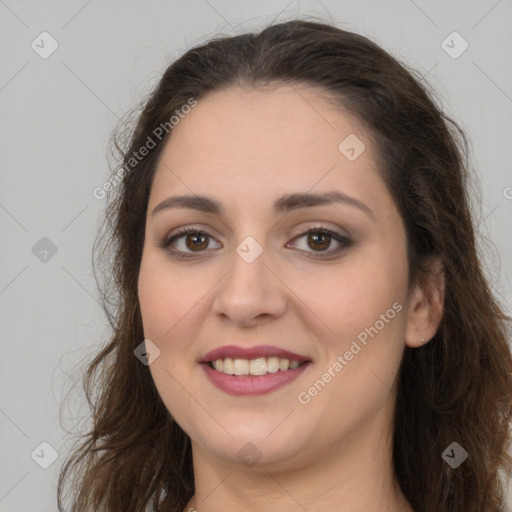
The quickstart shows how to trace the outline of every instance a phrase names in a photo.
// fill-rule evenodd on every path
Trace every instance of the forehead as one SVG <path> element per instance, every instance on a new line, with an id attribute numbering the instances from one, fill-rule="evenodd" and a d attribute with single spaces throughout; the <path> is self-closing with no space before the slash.
<path id="1" fill-rule="evenodd" d="M 164 198 L 171 192 L 206 194 L 217 192 L 232 193 L 247 199 L 266 193 L 271 197 L 286 193 L 336 189 L 368 198 L 382 191 L 383 184 L 377 171 L 372 144 L 365 130 L 357 120 L 327 100 L 325 94 L 304 85 L 285 86 L 257 89 L 234 87 L 212 93 L 198 100 L 198 105 L 174 127 L 159 159 L 152 191 L 153 203 Z M 360 153 L 355 160 L 347 159 L 345 140 Z"/>
<path id="2" fill-rule="evenodd" d="M 339 142 L 352 133 L 358 133 L 361 138 L 365 138 L 362 128 L 357 121 L 325 99 L 325 94 L 306 86 L 295 85 L 258 89 L 243 89 L 239 87 L 233 87 L 209 94 L 198 101 L 198 105 L 173 129 L 170 142 L 174 139 L 174 149 L 183 152 L 193 147 L 207 149 L 217 157 L 257 160 L 259 157 L 268 161 L 270 156 L 277 158 L 284 153 L 288 159 L 295 154 L 295 160 L 300 160 L 304 153 L 316 152 L 312 157 L 318 157 L 320 153 L 337 155 Z M 188 159 L 204 156 L 200 154 L 188 155 Z"/>

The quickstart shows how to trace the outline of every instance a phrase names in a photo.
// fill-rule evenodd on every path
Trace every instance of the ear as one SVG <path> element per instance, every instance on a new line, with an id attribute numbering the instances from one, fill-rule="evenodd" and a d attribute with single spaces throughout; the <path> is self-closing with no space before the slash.
<path id="1" fill-rule="evenodd" d="M 411 295 L 408 306 L 407 317 L 407 324 L 405 336 L 405 341 L 406 345 L 412 348 L 417 348 L 425 344 L 433 338 L 437 331 L 443 315 L 445 290 L 445 280 L 443 267 L 439 259 L 435 259 L 428 266 L 428 275 L 416 285 Z"/>

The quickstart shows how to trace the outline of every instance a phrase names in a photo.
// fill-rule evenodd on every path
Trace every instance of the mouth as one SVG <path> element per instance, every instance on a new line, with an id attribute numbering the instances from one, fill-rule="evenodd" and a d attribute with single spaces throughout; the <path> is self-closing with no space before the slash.
<path id="1" fill-rule="evenodd" d="M 208 365 L 214 370 L 227 375 L 246 376 L 262 376 L 268 374 L 272 374 L 294 370 L 307 363 L 312 362 L 310 358 L 275 346 L 267 345 L 261 345 L 250 347 L 244 347 L 233 345 L 225 345 L 208 352 L 199 363 Z"/>
<path id="2" fill-rule="evenodd" d="M 280 372 L 285 372 L 296 369 L 311 362 L 308 361 L 291 360 L 287 358 L 271 357 L 259 357 L 254 359 L 230 358 L 218 359 L 204 363 L 214 370 L 227 375 L 242 376 L 250 376 L 257 377 L 269 374 L 274 374 Z"/>
<path id="3" fill-rule="evenodd" d="M 203 368 L 210 382 L 223 392 L 233 395 L 259 395 L 269 393 L 287 385 L 295 380 L 313 364 L 312 359 L 274 346 L 262 345 L 249 348 L 230 345 L 226 345 L 208 352 L 201 361 L 198 361 Z"/>

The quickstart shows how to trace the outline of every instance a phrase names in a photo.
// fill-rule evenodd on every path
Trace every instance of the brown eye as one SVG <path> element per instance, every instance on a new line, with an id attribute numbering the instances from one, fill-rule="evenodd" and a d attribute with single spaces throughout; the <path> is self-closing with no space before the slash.
<path id="1" fill-rule="evenodd" d="M 208 245 L 207 235 L 206 237 L 204 234 L 199 233 L 187 234 L 185 237 L 185 243 L 187 247 L 193 251 L 199 251 L 206 248 Z"/>
<path id="2" fill-rule="evenodd" d="M 332 237 L 331 235 L 325 233 L 315 232 L 310 232 L 308 238 L 308 246 L 312 248 L 322 250 L 327 249 L 330 245 Z"/>
<path id="3" fill-rule="evenodd" d="M 352 245 L 353 241 L 347 237 L 322 227 L 315 227 L 302 234 L 295 238 L 295 240 L 306 238 L 305 243 L 296 243 L 294 245 L 304 252 L 309 253 L 313 257 L 319 258 L 336 255 L 341 253 L 348 249 Z M 334 241 L 339 246 L 333 249 L 329 249 Z"/>
<path id="4" fill-rule="evenodd" d="M 351 239 L 341 234 L 322 227 L 315 227 L 298 236 L 293 240 L 308 239 L 304 242 L 299 244 L 291 244 L 309 257 L 316 258 L 324 258 L 340 255 L 346 251 L 353 243 Z M 190 258 L 194 257 L 194 252 L 198 255 L 202 253 L 208 254 L 208 250 L 211 240 L 218 244 L 217 249 L 221 246 L 212 236 L 205 232 L 194 228 L 186 228 L 171 235 L 158 244 L 160 247 L 165 248 L 172 257 L 179 258 Z M 331 250 L 330 248 L 334 241 L 339 246 Z M 291 246 L 288 243 L 286 247 Z"/>
<path id="5" fill-rule="evenodd" d="M 159 246 L 165 248 L 174 256 L 179 257 L 187 257 L 191 256 L 191 253 L 201 253 L 208 248 L 210 241 L 214 239 L 205 232 L 192 228 L 187 228 L 172 235 L 164 240 Z"/>

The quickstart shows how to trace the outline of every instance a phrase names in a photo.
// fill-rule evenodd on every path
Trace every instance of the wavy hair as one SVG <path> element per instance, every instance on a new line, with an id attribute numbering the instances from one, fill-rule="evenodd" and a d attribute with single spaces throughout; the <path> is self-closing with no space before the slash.
<path id="1" fill-rule="evenodd" d="M 58 487 L 58 508 L 62 512 L 64 498 L 71 497 L 71 512 L 105 511 L 116 512 L 151 510 L 158 512 L 181 512 L 195 490 L 190 439 L 168 413 L 154 385 L 149 369 L 134 357 L 134 350 L 144 338 L 137 288 L 149 194 L 158 158 L 173 129 L 142 159 L 133 158 L 153 134 L 191 99 L 234 86 L 256 88 L 275 84 L 310 85 L 364 125 L 376 149 L 380 173 L 404 221 L 406 230 L 410 286 L 426 284 L 433 260 L 441 261 L 445 280 L 444 312 L 438 331 L 428 343 L 419 348 L 405 347 L 400 369 L 393 436 L 393 462 L 397 480 L 415 512 L 505 512 L 505 483 L 512 473 L 512 459 L 508 453 L 511 439 L 512 399 L 512 357 L 509 345 L 511 318 L 504 313 L 485 276 L 477 243 L 477 219 L 471 202 L 473 189 L 467 137 L 462 129 L 440 109 L 431 88 L 417 71 L 410 69 L 366 37 L 317 20 L 298 19 L 270 25 L 257 33 L 217 37 L 188 51 L 168 67 L 158 83 L 133 114 L 115 131 L 111 141 L 118 160 L 109 183 L 108 203 L 100 232 L 94 246 L 94 273 L 112 333 L 83 375 L 83 386 L 92 415 L 92 428 L 78 438 L 61 470 Z M 455 470 L 442 459 L 442 452 L 455 440 L 469 453 L 466 461 Z"/>

